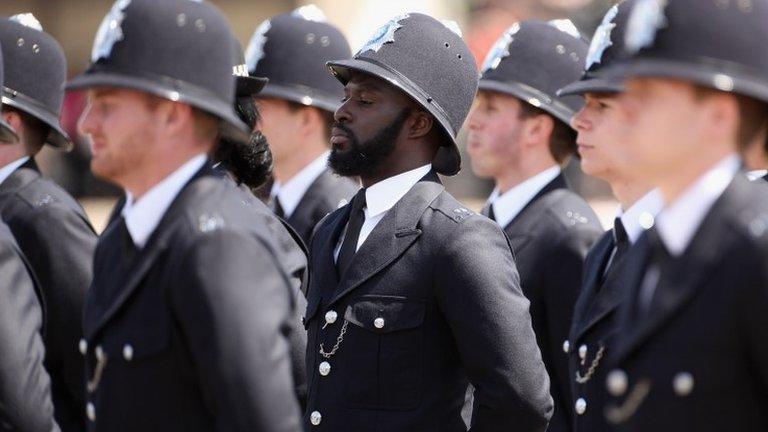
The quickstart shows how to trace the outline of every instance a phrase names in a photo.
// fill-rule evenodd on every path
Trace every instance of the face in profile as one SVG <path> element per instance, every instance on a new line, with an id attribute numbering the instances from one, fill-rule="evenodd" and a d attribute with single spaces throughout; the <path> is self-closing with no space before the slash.
<path id="1" fill-rule="evenodd" d="M 331 136 L 332 149 L 329 159 L 329 166 L 337 173 L 344 176 L 361 176 L 378 172 L 395 150 L 398 137 L 412 110 L 412 102 L 401 92 L 380 79 L 364 74 L 354 74 L 345 87 L 345 96 L 342 106 L 336 111 Z"/>
<path id="2" fill-rule="evenodd" d="M 129 90 L 104 88 L 89 91 L 87 107 L 81 117 L 79 127 L 82 134 L 88 136 L 91 146 L 91 169 L 96 176 L 120 185 L 130 176 L 140 172 L 157 135 L 158 122 L 154 121 L 154 99 L 140 92 Z"/>
<path id="3" fill-rule="evenodd" d="M 480 178 L 495 178 L 516 165 L 520 154 L 520 138 L 525 120 L 521 115 L 522 103 L 516 98 L 491 91 L 480 91 L 471 110 L 467 121 L 468 135 L 467 148 L 473 172 Z"/>
<path id="4" fill-rule="evenodd" d="M 628 120 L 625 97 L 621 94 L 603 93 L 586 93 L 585 98 L 585 105 L 574 117 L 571 122 L 572 127 L 577 131 L 577 142 L 578 150 L 581 160 L 581 168 L 586 174 L 610 182 L 622 179 L 627 180 L 628 168 L 625 164 L 631 157 L 627 155 L 627 147 L 630 143 Z"/>

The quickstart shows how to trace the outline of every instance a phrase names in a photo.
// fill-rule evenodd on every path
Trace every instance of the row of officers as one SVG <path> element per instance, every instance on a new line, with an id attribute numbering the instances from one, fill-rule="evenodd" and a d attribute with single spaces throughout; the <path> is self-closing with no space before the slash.
<path id="1" fill-rule="evenodd" d="M 0 428 L 21 431 L 331 431 L 335 432 L 572 431 L 766 431 L 768 420 L 768 186 L 755 171 L 768 167 L 768 0 L 625 0 L 610 9 L 589 43 L 569 21 L 522 21 L 505 30 L 479 69 L 456 24 L 414 12 L 390 19 L 354 56 L 340 31 L 313 5 L 262 22 L 244 52 L 223 15 L 205 0 L 117 0 L 97 31 L 90 68 L 67 83 L 63 50 L 30 13 L 0 19 L 2 114 L 0 130 Z M 99 238 L 76 200 L 41 175 L 34 158 L 45 144 L 66 150 L 72 142 L 58 121 L 65 89 L 88 91 L 88 104 L 78 127 L 91 141 L 93 173 L 126 190 Z M 609 182 L 620 205 L 612 228 L 605 233 L 589 205 L 570 189 L 560 169 L 576 155 L 585 173 Z M 457 137 L 463 127 L 473 172 L 497 185 L 480 215 L 469 210 L 446 191 L 439 177 L 456 175 L 462 166 Z"/>

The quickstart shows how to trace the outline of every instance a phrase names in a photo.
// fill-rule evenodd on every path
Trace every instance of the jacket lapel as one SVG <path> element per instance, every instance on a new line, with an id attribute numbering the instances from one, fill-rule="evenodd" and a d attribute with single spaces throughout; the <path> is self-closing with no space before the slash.
<path id="1" fill-rule="evenodd" d="M 329 305 L 332 305 L 401 256 L 420 235 L 421 231 L 418 227 L 418 223 L 425 210 L 444 189 L 435 172 L 431 172 L 421 180 L 399 201 L 387 213 L 374 229 L 355 255 L 347 272 L 340 281 Z"/>
<path id="2" fill-rule="evenodd" d="M 504 228 L 504 231 L 508 237 L 514 253 L 519 254 L 522 249 L 529 243 L 531 227 L 540 221 L 539 215 L 540 213 L 538 205 L 542 199 L 555 190 L 568 188 L 565 178 L 560 174 L 538 192 Z"/>
<path id="3" fill-rule="evenodd" d="M 575 307 L 571 334 L 569 339 L 575 341 L 594 324 L 596 315 L 603 316 L 597 312 L 602 310 L 604 301 L 607 280 L 601 285 L 603 272 L 614 246 L 611 229 L 600 238 L 585 262 L 584 271 L 585 277 L 581 293 Z"/>
<path id="4" fill-rule="evenodd" d="M 0 185 L 0 193 L 4 194 L 7 193 L 12 193 L 20 188 L 41 177 L 41 174 L 34 158 L 30 157 L 27 161 L 11 173 Z"/>
<path id="5" fill-rule="evenodd" d="M 85 330 L 85 337 L 90 338 L 103 327 L 131 296 L 139 286 L 141 282 L 152 268 L 158 257 L 167 247 L 169 240 L 176 230 L 175 228 L 183 219 L 182 215 L 190 202 L 199 197 L 211 193 L 208 189 L 212 183 L 207 184 L 197 181 L 206 176 L 216 176 L 209 163 L 208 161 L 184 187 L 171 204 L 145 246 L 138 254 L 137 259 L 131 267 L 124 284 L 119 289 L 110 303 L 95 320 L 88 320 Z"/>
<path id="6" fill-rule="evenodd" d="M 734 206 L 732 198 L 737 192 L 742 179 L 738 175 L 713 205 L 682 256 L 675 260 L 675 264 L 662 272 L 661 280 L 654 294 L 651 308 L 642 319 L 629 319 L 636 308 L 637 294 L 648 265 L 643 265 L 643 270 L 633 273 L 630 287 L 633 287 L 631 300 L 624 316 L 623 327 L 626 331 L 617 345 L 616 358 L 621 360 L 636 349 L 688 304 L 707 282 L 713 272 L 718 268 L 716 264 L 725 248 L 722 242 L 732 237 L 719 232 L 728 228 L 723 220 L 724 213 Z M 646 237 L 658 237 L 657 233 L 648 233 L 655 235 Z M 646 251 L 647 258 L 652 254 Z"/>

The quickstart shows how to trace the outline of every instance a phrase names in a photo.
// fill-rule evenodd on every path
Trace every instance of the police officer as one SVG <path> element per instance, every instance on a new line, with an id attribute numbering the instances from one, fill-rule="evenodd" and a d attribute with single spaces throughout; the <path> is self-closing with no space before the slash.
<path id="1" fill-rule="evenodd" d="M 359 187 L 356 181 L 336 176 L 327 168 L 330 132 L 333 113 L 340 104 L 343 88 L 325 70 L 325 61 L 351 57 L 350 48 L 344 36 L 336 27 L 326 22 L 323 12 L 314 5 L 306 5 L 292 12 L 276 16 L 262 23 L 256 30 L 246 51 L 246 60 L 250 75 L 269 78 L 269 82 L 257 97 L 262 120 L 260 125 L 269 142 L 275 160 L 274 173 L 275 181 L 270 193 L 272 206 L 277 215 L 285 219 L 301 236 L 307 244 L 313 229 L 319 220 L 348 201 Z"/>
<path id="2" fill-rule="evenodd" d="M 339 174 L 361 177 L 363 187 L 349 204 L 330 214 L 318 225 L 310 246 L 311 277 L 305 323 L 308 329 L 307 369 L 310 390 L 305 422 L 309 430 L 466 431 L 460 412 L 468 382 L 477 386 L 472 431 L 501 431 L 513 426 L 520 431 L 544 431 L 552 410 L 548 379 L 530 323 L 527 299 L 523 296 L 510 247 L 498 225 L 466 209 L 445 191 L 437 174 L 455 175 L 461 167 L 455 137 L 473 102 L 477 84 L 475 60 L 461 37 L 437 20 L 423 14 L 413 13 L 391 19 L 352 59 L 329 62 L 330 71 L 345 85 L 345 101 L 335 114 L 329 165 Z"/>
<path id="3" fill-rule="evenodd" d="M 572 409 L 568 365 L 560 347 L 568 335 L 574 304 L 578 295 L 584 258 L 603 230 L 596 215 L 585 201 L 569 189 L 560 169 L 576 151 L 575 134 L 567 123 L 582 104 L 578 97 L 557 97 L 559 87 L 578 79 L 588 47 L 571 22 L 561 20 L 552 22 L 524 21 L 513 25 L 499 39 L 484 62 L 477 101 L 468 119 L 468 150 L 475 175 L 493 178 L 496 186 L 483 212 L 502 226 L 510 240 L 520 275 L 523 292 L 530 301 L 533 326 L 552 385 L 555 410 L 548 431 L 569 431 Z"/>
<path id="4" fill-rule="evenodd" d="M 290 277 L 295 302 L 294 317 L 290 321 L 291 328 L 290 348 L 293 377 L 297 397 L 302 408 L 306 406 L 306 392 L 307 392 L 305 363 L 306 343 L 306 332 L 301 325 L 301 319 L 306 308 L 306 300 L 305 296 L 309 274 L 307 263 L 307 251 L 303 241 L 295 230 L 286 222 L 275 215 L 252 191 L 262 186 L 266 181 L 272 170 L 272 157 L 267 141 L 258 126 L 259 113 L 254 101 L 254 96 L 260 92 L 268 80 L 263 77 L 255 77 L 248 74 L 240 42 L 234 41 L 236 60 L 234 70 L 237 82 L 235 110 L 239 117 L 251 130 L 249 142 L 241 142 L 230 139 L 220 139 L 216 149 L 214 159 L 220 162 L 219 168 L 226 171 L 225 179 L 231 179 L 236 182 L 243 193 L 243 205 L 253 218 L 253 223 L 261 225 L 268 229 L 276 246 L 279 264 Z"/>
<path id="5" fill-rule="evenodd" d="M 573 117 L 572 124 L 577 131 L 582 170 L 587 174 L 608 182 L 620 204 L 613 228 L 604 234 L 586 257 L 582 288 L 575 306 L 570 335 L 563 347 L 569 362 L 569 374 L 575 410 L 573 425 L 575 431 L 599 432 L 609 430 L 604 415 L 606 394 L 604 385 L 607 372 L 606 362 L 611 352 L 611 342 L 617 328 L 616 312 L 623 297 L 622 264 L 627 252 L 642 233 L 641 214 L 646 219 L 657 214 L 662 203 L 658 192 L 642 178 L 629 176 L 620 156 L 628 140 L 622 83 L 605 77 L 604 68 L 612 63 L 622 53 L 623 37 L 633 0 L 611 7 L 593 36 L 583 77 L 561 90 L 560 95 L 584 95 L 587 104 Z"/>
<path id="6" fill-rule="evenodd" d="M 7 429 L 37 432 L 59 431 L 54 419 L 50 378 L 44 367 L 45 351 L 42 339 L 44 314 L 43 299 L 28 262 L 19 248 L 8 226 L 0 220 L 0 293 L 3 299 L 0 316 L 0 349 L 3 354 L 0 358 L 0 408 L 0 423 Z M 20 137 L 4 119 L 0 117 L 0 145 L 14 145 Z M 3 60 L 0 52 L 0 84 L 3 84 Z"/>
<path id="7" fill-rule="evenodd" d="M 741 172 L 738 148 L 752 141 L 763 126 L 768 98 L 768 56 L 760 55 L 768 38 L 768 1 L 733 2 L 686 0 L 639 0 L 632 7 L 624 40 L 629 57 L 607 67 L 608 77 L 627 78 L 625 89 L 628 135 L 625 157 L 632 172 L 659 186 L 665 206 L 626 257 L 628 299 L 620 308 L 621 322 L 606 384 L 611 396 L 605 412 L 615 431 L 681 431 L 765 430 L 768 426 L 765 407 L 768 390 L 768 342 L 763 335 L 768 319 L 764 311 L 768 308 L 768 204 L 764 182 L 749 182 Z"/>
<path id="8" fill-rule="evenodd" d="M 0 42 L 7 48 L 3 51 L 6 70 L 3 97 L 5 107 L 3 116 L 20 134 L 20 141 L 13 145 L 2 145 L 0 151 L 0 204 L 0 216 L 9 226 L 32 267 L 41 287 L 46 306 L 46 366 L 51 376 L 56 419 L 63 431 L 81 431 L 85 429 L 83 376 L 84 364 L 82 356 L 78 351 L 78 342 L 82 336 L 81 318 L 86 290 L 91 283 L 93 253 L 96 242 L 96 235 L 83 209 L 70 195 L 54 183 L 42 177 L 34 158 L 46 142 L 55 148 L 70 149 L 72 142 L 59 124 L 67 68 L 65 57 L 59 44 L 45 32 L 32 14 L 22 14 L 9 18 L 0 18 Z"/>
<path id="9" fill-rule="evenodd" d="M 126 189 L 127 199 L 118 219 L 108 226 L 97 245 L 94 263 L 94 280 L 85 302 L 83 351 L 86 356 L 88 429 L 94 431 L 176 430 L 193 431 L 299 431 L 299 412 L 292 383 L 287 334 L 294 298 L 287 274 L 281 270 L 269 231 L 254 222 L 243 209 L 242 192 L 212 169 L 207 157 L 219 136 L 246 141 L 250 131 L 234 114 L 235 90 L 231 53 L 234 34 L 222 14 L 208 3 L 184 0 L 120 0 L 115 3 L 98 31 L 90 69 L 69 83 L 71 89 L 89 89 L 89 104 L 80 128 L 91 137 L 93 150 L 92 171 Z"/>

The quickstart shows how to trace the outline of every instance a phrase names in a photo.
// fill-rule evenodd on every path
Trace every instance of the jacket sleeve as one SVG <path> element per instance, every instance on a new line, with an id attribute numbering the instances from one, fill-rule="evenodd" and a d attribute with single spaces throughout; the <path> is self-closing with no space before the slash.
<path id="1" fill-rule="evenodd" d="M 229 432 L 264 431 L 300 431 L 300 415 L 292 377 L 289 343 L 290 323 L 294 306 L 287 276 L 280 270 L 273 251 L 253 235 L 222 229 L 203 234 L 193 241 L 182 259 L 178 274 L 183 282 L 174 284 L 171 294 L 171 304 L 191 353 L 201 387 L 211 411 L 216 419 L 216 430 Z"/>
<path id="2" fill-rule="evenodd" d="M 13 430 L 29 432 L 50 432 L 59 430 L 53 419 L 53 407 L 51 399 L 50 379 L 43 365 L 45 352 L 41 338 L 42 313 L 37 295 L 31 278 L 19 252 L 4 233 L 0 231 L 0 295 L 2 299 L 0 318 L 0 400 L 0 421 L 4 424 L 10 425 Z"/>
<path id="3" fill-rule="evenodd" d="M 78 349 L 78 342 L 82 336 L 81 322 L 86 292 L 92 280 L 92 261 L 97 238 L 89 224 L 72 210 L 54 204 L 34 209 L 31 213 L 15 218 L 12 222 L 20 246 L 29 261 L 40 283 L 46 309 L 45 342 L 47 354 L 46 365 L 55 381 L 65 384 L 57 392 L 66 394 L 68 400 L 74 404 L 73 409 L 81 416 L 84 412 L 84 360 Z"/>
<path id="4" fill-rule="evenodd" d="M 476 388 L 471 431 L 475 432 L 506 431 L 514 425 L 515 430 L 523 432 L 544 431 L 552 414 L 553 404 L 549 392 L 549 381 L 532 328 L 528 301 L 522 293 L 518 275 L 509 244 L 500 228 L 489 220 L 479 217 L 470 217 L 462 222 L 445 241 L 440 265 L 436 272 L 436 290 L 440 307 L 448 322 L 456 341 L 460 356 L 471 383 Z"/>

